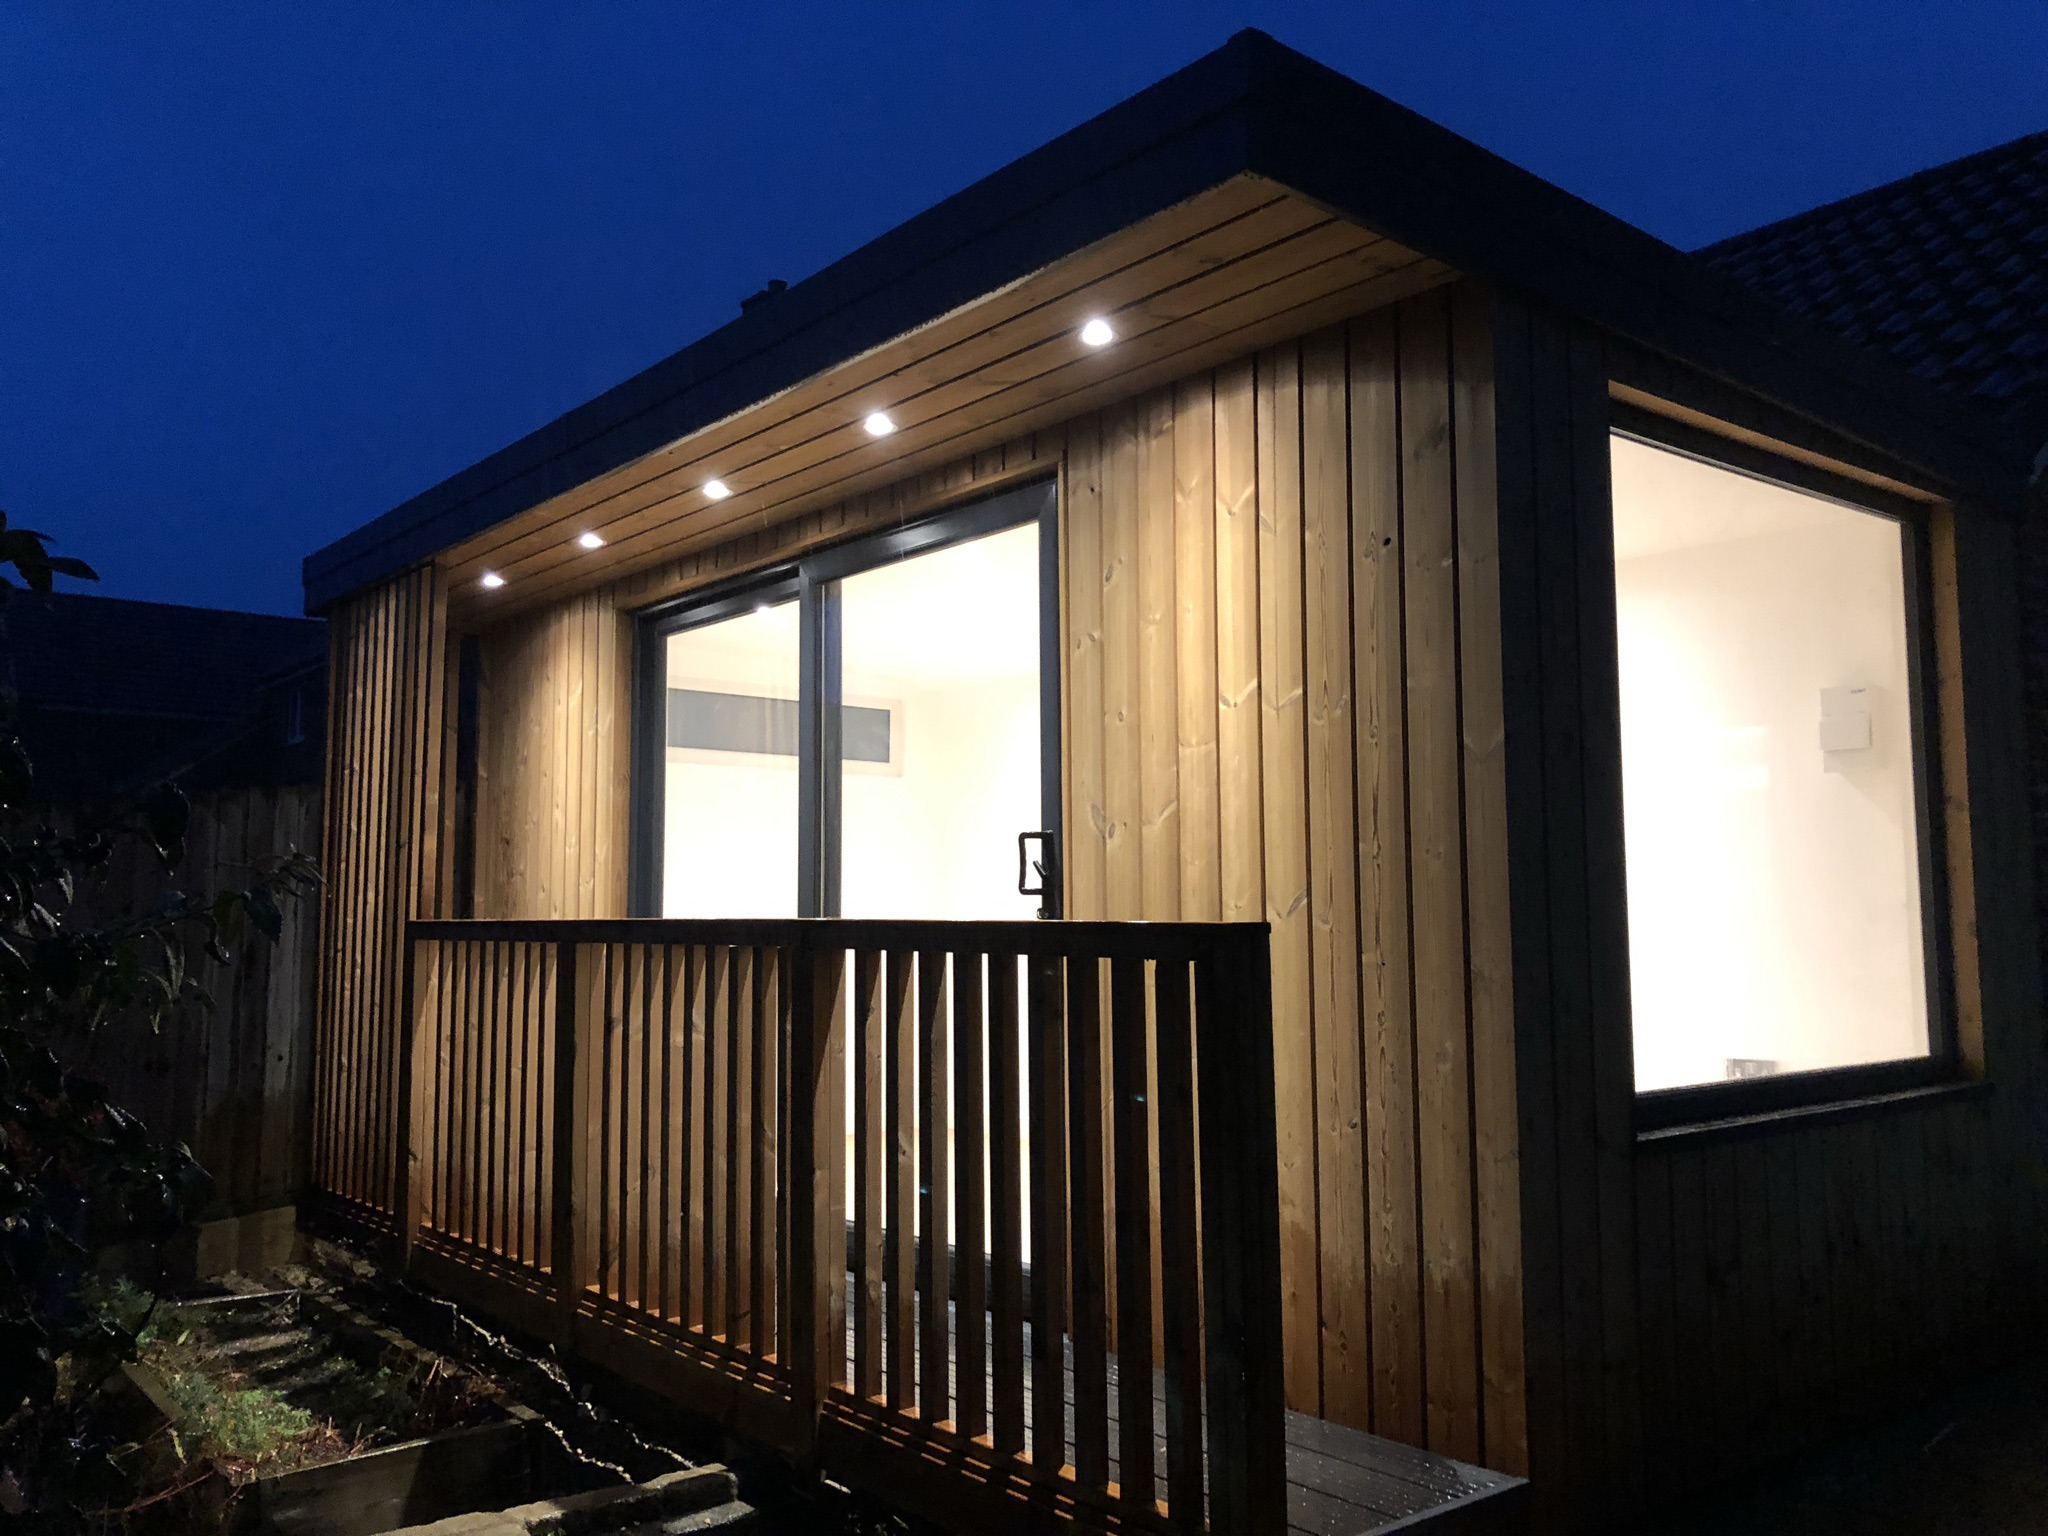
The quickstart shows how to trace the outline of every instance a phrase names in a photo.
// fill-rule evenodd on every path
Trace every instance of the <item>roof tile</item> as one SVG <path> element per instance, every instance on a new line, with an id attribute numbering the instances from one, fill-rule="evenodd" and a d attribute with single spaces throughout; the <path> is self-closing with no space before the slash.
<path id="1" fill-rule="evenodd" d="M 2048 131 L 2030 135 L 1703 248 L 1700 257 L 1787 308 L 1885 352 L 1910 370 L 1947 390 L 1989 403 L 2000 416 L 2048 418 Z"/>

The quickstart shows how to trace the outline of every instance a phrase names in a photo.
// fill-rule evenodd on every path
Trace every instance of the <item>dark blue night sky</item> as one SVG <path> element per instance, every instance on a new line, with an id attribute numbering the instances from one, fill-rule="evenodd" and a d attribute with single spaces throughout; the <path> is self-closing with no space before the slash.
<path id="1" fill-rule="evenodd" d="M 724 322 L 768 277 L 798 278 L 1253 24 L 1677 245 L 1694 245 L 2048 125 L 2048 3 L 1574 4 L 712 6 L 619 4 L 53 5 L 9 0 L 0 9 L 0 507 L 98 565 L 112 594 L 295 612 L 302 555 Z"/>

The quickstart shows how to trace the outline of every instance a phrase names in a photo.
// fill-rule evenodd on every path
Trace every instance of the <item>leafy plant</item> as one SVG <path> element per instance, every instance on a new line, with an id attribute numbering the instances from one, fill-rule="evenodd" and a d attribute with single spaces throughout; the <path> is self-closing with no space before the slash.
<path id="1" fill-rule="evenodd" d="M 187 1011 L 212 1006 L 200 972 L 204 957 L 226 964 L 234 944 L 281 933 L 281 901 L 311 890 L 318 881 L 311 859 L 297 852 L 246 872 L 246 884 L 214 892 L 173 892 L 153 911 L 112 921 L 93 918 L 81 898 L 124 846 L 140 845 L 169 870 L 181 860 L 190 809 L 181 792 L 167 784 L 89 826 L 66 825 L 47 811 L 12 717 L 11 700 L 0 700 L 0 1515 L 22 1530 L 72 1531 L 92 1524 L 92 1511 L 120 1507 L 128 1494 L 101 1385 L 134 1348 L 137 1324 L 92 1303 L 86 1285 L 96 1253 L 117 1243 L 159 1248 L 210 1199 L 211 1181 L 182 1145 L 164 1143 L 107 1097 L 102 1085 L 62 1067 L 51 1043 L 120 1020 L 125 1027 L 158 1029 Z M 98 579 L 83 561 L 49 554 L 46 536 L 10 525 L 0 512 L 0 603 L 52 590 L 56 576 Z"/>

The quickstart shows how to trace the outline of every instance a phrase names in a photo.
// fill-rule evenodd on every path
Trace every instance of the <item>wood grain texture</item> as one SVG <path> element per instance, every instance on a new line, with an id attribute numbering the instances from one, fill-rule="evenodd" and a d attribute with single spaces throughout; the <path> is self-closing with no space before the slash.
<path id="1" fill-rule="evenodd" d="M 316 1082 L 313 1180 L 319 1189 L 374 1230 L 397 1232 L 404 1122 L 397 1112 L 401 1054 L 411 1036 L 403 1018 L 405 921 L 438 914 L 440 751 L 444 736 L 438 675 L 446 661 L 446 587 L 437 571 L 422 568 L 340 604 L 330 617 L 330 708 L 323 895 L 313 1049 L 324 1066 Z"/>
<path id="2" fill-rule="evenodd" d="M 2025 861 L 2012 535 L 1964 507 L 1931 513 L 1942 825 L 1964 1065 L 1997 1091 L 1898 1105 L 1856 1123 L 1787 1121 L 1744 1142 L 1635 1137 L 1628 1049 L 1606 470 L 1609 352 L 1585 325 L 1461 285 L 1168 378 L 773 526 L 731 536 L 485 632 L 477 863 L 480 910 L 504 915 L 611 915 L 623 904 L 626 615 L 637 607 L 834 540 L 887 527 L 1029 476 L 1061 472 L 1068 910 L 1073 917 L 1271 919 L 1289 1405 L 1536 1477 L 1541 1508 L 1559 1519 L 1618 1520 L 1659 1489 L 1697 1486 L 1774 1444 L 1812 1438 L 1854 1404 L 1938 1380 L 2009 1321 L 2019 1276 L 2041 1276 L 2041 1193 L 2005 1194 L 2013 1158 L 2038 1155 L 2044 1043 L 2020 1024 L 2039 1005 Z M 396 974 L 378 940 L 426 890 L 426 793 L 396 766 L 435 732 L 393 689 L 434 654 L 435 597 L 420 588 L 365 598 L 337 632 L 330 892 L 352 916 L 323 929 L 321 1182 L 367 1210 L 392 1176 L 397 1118 L 375 1095 L 394 1069 L 388 1015 Z M 1090 1234 L 1168 1245 L 1122 1206 L 1139 1186 L 1113 1177 L 1075 1227 L 1040 1197 L 1096 1156 L 1096 1130 L 1064 1119 L 1067 1100 L 1107 1108 L 1094 1065 L 1015 1033 L 1016 994 L 990 982 L 987 1066 L 993 1096 L 1060 1107 L 1059 1132 L 1021 1146 L 992 1107 L 987 1131 L 991 1222 L 1032 1228 L 1033 1275 L 1059 1275 L 1057 1290 L 1027 1290 L 1018 1243 L 993 1244 L 991 1444 L 1013 1455 L 1030 1423 L 1066 1429 L 1049 1350 L 1024 1363 L 1025 1320 L 1062 1332 L 1071 1279 L 1140 1296 Z M 720 1127 L 760 1099 L 743 1062 L 684 1030 L 678 1090 Z M 758 1207 L 763 1188 L 690 1133 L 676 1150 L 676 1175 L 729 1225 Z M 678 1268 L 712 1292 L 717 1327 L 742 1296 L 709 1254 L 732 1236 L 683 1214 Z M 1191 1322 L 1171 1289 L 1158 1292 L 1157 1361 L 1185 1386 Z M 877 1054 L 914 1122 L 962 1062 L 932 1062 L 921 1111 L 909 1055 Z M 1168 1108 L 1175 1062 L 1153 1059 L 1162 1147 L 1197 1134 Z M 901 1141 L 876 1166 L 879 1206 L 912 1203 Z M 432 995 L 474 1009 L 484 980 L 455 969 Z M 860 1387 L 915 1395 L 856 1344 Z M 1064 1017 L 1065 988 L 1031 960 L 1042 1017 Z M 861 1222 L 862 1274 L 905 1264 Z M 1162 1170 L 1144 1198 L 1178 1211 L 1196 1196 Z M 443 1135 L 474 1137 L 481 1105 L 448 1103 Z M 912 1331 L 875 1293 L 876 1333 Z M 1126 1092 L 1139 1073 L 1131 1057 L 1103 1065 Z M 455 1031 L 462 1072 L 485 1037 Z M 190 1081 L 218 1086 L 223 1068 L 193 1060 Z M 880 976 L 854 968 L 854 1013 Z M 1161 983 L 1161 1007 L 1180 1009 L 1184 977 Z M 1099 1440 L 1076 1449 L 1099 1479 Z"/>
<path id="3" fill-rule="evenodd" d="M 155 1134 L 185 1143 L 214 1177 L 214 1193 L 205 1217 L 239 1216 L 291 1204 L 306 1192 L 316 1129 L 309 1115 L 317 1072 L 322 1095 L 331 1092 L 333 1062 L 316 1053 L 314 972 L 319 960 L 320 897 L 311 893 L 283 904 L 283 929 L 274 941 L 253 935 L 231 947 L 228 964 L 200 956 L 195 977 L 215 999 L 212 1009 L 178 1012 L 154 1030 L 114 1019 L 80 1038 L 54 1041 L 60 1061 L 106 1086 L 110 1100 L 137 1115 Z M 155 909 L 168 893 L 213 888 L 229 873 L 296 851 L 319 852 L 322 794 L 317 785 L 221 789 L 193 795 L 184 857 L 169 869 L 139 849 L 121 849 L 98 882 L 80 887 L 78 911 L 113 922 Z M 332 1125 L 319 1126 L 323 1154 Z"/>
<path id="4" fill-rule="evenodd" d="M 1473 460 L 1492 453 L 1492 316 L 1475 296 L 1455 313 L 1439 296 L 1424 296 L 1068 424 L 1068 655 L 1079 661 L 1067 680 L 1073 917 L 1160 916 L 1171 891 L 1183 917 L 1264 915 L 1273 923 L 1289 1404 L 1393 1436 L 1512 1466 L 1527 1458 L 1519 1294 L 1518 1079 L 1506 930 L 1509 914 L 1494 482 Z M 1118 869 L 1113 850 L 1134 788 L 1141 856 Z M 1156 867 L 1157 817 L 1178 819 L 1173 886 Z M 1139 556 L 1135 604 L 1115 595 L 1129 547 Z M 1176 744 L 1171 802 L 1159 720 L 1170 709 Z M 1473 1106 L 1483 1054 L 1490 1119 L 1483 1144 Z M 1114 744 L 1135 704 L 1136 754 Z M 1466 826 L 1472 795 L 1486 796 L 1477 842 Z M 1172 542 L 1146 534 L 1158 511 L 1171 513 Z M 1429 991 L 1415 987 L 1418 948 L 1431 967 Z M 1468 664 L 1482 679 L 1476 699 L 1462 691 Z M 1170 580 L 1174 620 L 1159 623 Z"/>

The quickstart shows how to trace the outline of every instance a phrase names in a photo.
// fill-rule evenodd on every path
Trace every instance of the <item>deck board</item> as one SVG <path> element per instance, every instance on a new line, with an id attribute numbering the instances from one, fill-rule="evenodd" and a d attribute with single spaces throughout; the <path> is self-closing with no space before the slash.
<path id="1" fill-rule="evenodd" d="M 1373 1536 L 1393 1532 L 1516 1530 L 1525 1481 L 1305 1414 L 1288 1412 L 1285 1421 L 1289 1530 L 1308 1536 Z M 1117 1355 L 1111 1352 L 1107 1364 L 1110 1481 L 1117 1481 L 1120 1463 L 1118 1430 L 1124 1378 Z M 1164 1468 L 1166 1455 L 1163 1371 L 1149 1370 L 1155 1468 Z M 1071 1340 L 1061 1340 L 1067 1406 L 1073 1405 L 1074 1379 Z M 849 1312 L 846 1340 L 847 1380 L 852 1381 L 855 1324 Z M 957 1401 L 958 1353 L 956 1345 L 947 1372 L 949 1400 Z M 1073 1413 L 1065 1414 L 1067 1462 L 1074 1458 Z M 909 1332 L 914 1352 L 922 1349 L 921 1315 Z M 1028 1321 L 1023 1329 L 1026 1359 L 1033 1358 L 1035 1342 Z M 957 1335 L 957 1316 L 949 1316 L 946 1336 L 951 1346 Z M 912 1378 L 922 1379 L 921 1353 L 912 1361 Z M 1027 1422 L 1024 1454 L 1030 1455 L 1033 1439 Z M 993 1367 L 983 1369 L 993 1391 Z M 871 1406 L 887 1411 L 879 1399 Z"/>

